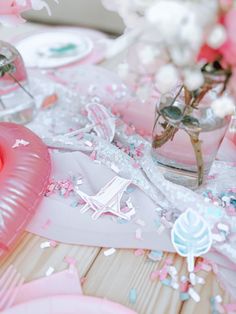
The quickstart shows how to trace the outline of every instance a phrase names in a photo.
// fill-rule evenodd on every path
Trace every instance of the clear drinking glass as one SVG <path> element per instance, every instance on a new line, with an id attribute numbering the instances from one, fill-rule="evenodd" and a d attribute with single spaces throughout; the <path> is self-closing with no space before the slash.
<path id="1" fill-rule="evenodd" d="M 0 121 L 9 122 L 13 122 L 17 123 L 22 124 L 28 123 L 33 118 L 35 111 L 35 104 L 34 99 L 29 90 L 27 74 L 23 60 L 21 56 L 14 46 L 4 41 L 0 41 Z"/>

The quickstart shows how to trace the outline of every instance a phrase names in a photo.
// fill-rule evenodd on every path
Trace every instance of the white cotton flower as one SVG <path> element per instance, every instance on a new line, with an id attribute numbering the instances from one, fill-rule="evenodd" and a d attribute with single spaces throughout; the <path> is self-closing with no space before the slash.
<path id="1" fill-rule="evenodd" d="M 207 44 L 214 49 L 216 49 L 220 47 L 226 40 L 227 38 L 227 34 L 225 29 L 223 25 L 219 25 L 219 24 L 214 27 L 209 36 L 207 39 Z"/>
<path id="2" fill-rule="evenodd" d="M 153 47 L 149 46 L 146 46 L 141 49 L 140 50 L 138 53 L 139 58 L 142 63 L 142 64 L 147 65 L 152 63 L 155 59 L 155 51 Z"/>
<path id="3" fill-rule="evenodd" d="M 155 79 L 158 90 L 162 93 L 165 93 L 169 91 L 177 85 L 179 77 L 178 72 L 175 66 L 171 64 L 167 64 L 161 67 L 156 75 Z"/>
<path id="4" fill-rule="evenodd" d="M 194 20 L 192 17 L 192 19 L 185 23 L 184 24 L 180 29 L 180 34 L 179 34 L 181 42 L 185 44 L 187 43 L 193 51 L 199 50 L 199 49 L 201 46 L 203 38 L 203 31 L 196 21 L 194 17 Z"/>
<path id="5" fill-rule="evenodd" d="M 232 97 L 228 96 L 221 96 L 212 102 L 211 107 L 215 115 L 220 118 L 223 118 L 228 115 L 232 115 L 235 111 L 235 105 L 234 100 Z"/>
<path id="6" fill-rule="evenodd" d="M 200 70 L 195 70 L 197 69 L 191 70 L 189 69 L 184 72 L 184 83 L 188 90 L 192 91 L 196 90 L 203 85 L 204 81 L 204 77 Z"/>
<path id="7" fill-rule="evenodd" d="M 192 64 L 195 58 L 193 57 L 195 56 L 190 49 L 184 49 L 180 46 L 182 45 L 178 46 L 176 45 L 175 47 L 171 47 L 169 50 L 169 52 L 173 61 L 173 63 L 177 66 L 181 67 Z"/>
<path id="8" fill-rule="evenodd" d="M 128 63 L 122 63 L 118 65 L 117 70 L 118 74 L 121 79 L 126 79 L 128 76 L 130 70 L 129 67 Z"/>
<path id="9" fill-rule="evenodd" d="M 155 25 L 156 29 L 157 36 L 162 36 L 166 42 L 176 42 L 178 39 L 180 27 L 183 26 L 186 21 L 190 19 L 193 14 L 188 8 L 185 4 L 180 2 L 171 0 L 170 1 L 163 0 L 159 1 L 156 1 L 154 5 L 150 6 L 146 11 L 145 15 L 147 22 Z"/>

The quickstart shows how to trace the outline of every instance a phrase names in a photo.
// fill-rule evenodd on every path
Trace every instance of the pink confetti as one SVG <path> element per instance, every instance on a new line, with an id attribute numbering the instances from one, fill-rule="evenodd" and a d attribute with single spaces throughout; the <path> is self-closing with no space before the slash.
<path id="1" fill-rule="evenodd" d="M 51 241 L 50 242 L 50 246 L 55 248 L 57 246 L 57 242 L 53 240 Z"/>
<path id="2" fill-rule="evenodd" d="M 173 263 L 173 262 L 172 258 L 168 258 L 165 260 L 165 264 L 168 265 L 172 265 Z"/>
<path id="3" fill-rule="evenodd" d="M 121 212 L 126 213 L 130 211 L 130 209 L 127 205 L 125 208 L 124 206 L 121 210 Z"/>
<path id="4" fill-rule="evenodd" d="M 231 312 L 236 311 L 236 303 L 234 304 L 225 304 L 224 307 L 226 311 Z"/>
<path id="5" fill-rule="evenodd" d="M 197 272 L 201 270 L 208 272 L 210 272 L 212 269 L 211 265 L 207 264 L 209 263 L 200 262 L 198 263 L 197 264 L 194 269 L 194 272 Z"/>
<path id="6" fill-rule="evenodd" d="M 139 169 L 140 168 L 140 164 L 136 162 L 134 162 L 132 166 L 134 167 L 132 168 Z"/>
<path id="7" fill-rule="evenodd" d="M 83 287 L 84 284 L 87 280 L 87 278 L 85 277 L 81 277 L 80 282 Z"/>
<path id="8" fill-rule="evenodd" d="M 51 224 L 52 223 L 51 219 L 48 219 L 42 227 L 43 230 L 44 228 L 44 230 L 48 228 Z"/>
<path id="9" fill-rule="evenodd" d="M 164 266 L 160 271 L 159 273 L 160 277 L 160 279 L 161 281 L 165 279 L 166 279 L 167 275 L 168 275 L 168 271 L 166 266 Z"/>
<path id="10" fill-rule="evenodd" d="M 137 251 L 136 249 L 134 253 L 135 255 L 136 256 L 143 256 L 145 253 L 146 252 L 142 249 L 137 249 Z"/>
<path id="11" fill-rule="evenodd" d="M 151 281 L 152 280 L 154 280 L 158 279 L 159 275 L 159 271 L 153 271 L 150 276 Z"/>
<path id="12" fill-rule="evenodd" d="M 81 198 L 78 202 L 79 205 L 84 205 L 86 202 L 82 199 Z"/>
<path id="13" fill-rule="evenodd" d="M 88 114 L 86 109 L 85 108 L 81 108 L 80 110 L 80 114 L 84 116 L 87 116 Z"/>
<path id="14" fill-rule="evenodd" d="M 90 157 L 92 160 L 96 160 L 96 151 L 93 151 L 90 155 Z"/>
<path id="15" fill-rule="evenodd" d="M 84 135 L 84 133 L 82 132 L 80 133 L 76 136 L 77 140 L 79 140 L 83 139 Z"/>
<path id="16" fill-rule="evenodd" d="M 74 258 L 69 256 L 66 256 L 64 259 L 64 260 L 68 265 L 72 265 L 75 266 L 77 262 L 78 261 Z"/>
<path id="17" fill-rule="evenodd" d="M 187 281 L 185 282 L 181 282 L 180 285 L 180 291 L 183 292 L 187 292 L 189 287 L 189 283 Z"/>
<path id="18" fill-rule="evenodd" d="M 125 131 L 126 135 L 128 135 L 129 136 L 134 134 L 135 132 L 135 127 L 133 126 L 127 126 Z"/>

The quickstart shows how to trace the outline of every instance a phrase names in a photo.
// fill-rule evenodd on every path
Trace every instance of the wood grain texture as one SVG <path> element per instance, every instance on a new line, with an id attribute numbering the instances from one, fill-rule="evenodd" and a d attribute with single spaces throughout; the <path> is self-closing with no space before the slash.
<path id="1" fill-rule="evenodd" d="M 165 254 L 160 262 L 152 262 L 147 257 L 147 252 L 142 256 L 134 256 L 134 250 L 118 250 L 112 255 L 107 257 L 103 254 L 105 249 L 73 245 L 59 244 L 54 248 L 41 249 L 39 244 L 48 240 L 25 232 L 19 240 L 10 254 L 0 259 L 0 277 L 9 265 L 13 264 L 26 279 L 26 281 L 30 281 L 40 277 L 44 277 L 47 270 L 50 266 L 55 268 L 55 273 L 68 267 L 65 261 L 66 256 L 74 257 L 77 261 L 77 268 L 80 275 L 86 278 L 83 288 L 85 294 L 107 298 L 125 305 L 136 310 L 140 314 L 175 314 L 179 313 L 188 314 L 206 314 L 211 313 L 210 304 L 210 297 L 219 294 L 223 297 L 225 303 L 229 302 L 229 296 L 221 290 L 214 274 L 203 272 L 197 274 L 205 278 L 206 284 L 202 286 L 196 286 L 196 291 L 201 295 L 201 303 L 196 303 L 192 300 L 184 302 L 180 302 L 179 292 L 169 287 L 165 287 L 159 280 L 151 281 L 150 276 L 152 271 L 162 268 L 167 258 L 172 258 L 177 269 L 179 276 L 187 274 L 186 264 L 185 259 L 173 254 Z M 28 23 L 19 27 L 10 29 L 4 29 L 0 27 L 0 38 L 4 39 L 36 29 L 40 29 L 40 25 L 32 25 Z M 132 305 L 129 301 L 129 293 L 131 289 L 136 289 L 137 293 L 137 301 Z M 119 62 L 119 58 L 104 62 L 104 66 L 111 69 L 115 67 Z"/>

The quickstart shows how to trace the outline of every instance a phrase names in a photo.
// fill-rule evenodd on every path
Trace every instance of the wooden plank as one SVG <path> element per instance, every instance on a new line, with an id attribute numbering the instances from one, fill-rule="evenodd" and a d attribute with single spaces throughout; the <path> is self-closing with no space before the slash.
<path id="1" fill-rule="evenodd" d="M 133 250 L 118 250 L 113 255 L 106 257 L 103 249 L 95 261 L 87 275 L 87 280 L 83 286 L 85 294 L 108 298 L 109 299 L 125 305 L 136 310 L 140 314 L 152 314 L 156 313 L 161 314 L 171 314 L 178 313 L 181 308 L 182 304 L 179 297 L 179 292 L 171 288 L 163 286 L 161 282 L 156 280 L 152 281 L 150 278 L 151 273 L 155 270 L 162 268 L 167 258 L 173 258 L 175 267 L 176 267 L 180 275 L 186 274 L 186 266 L 184 260 L 178 256 L 173 254 L 164 254 L 164 258 L 159 262 L 152 262 L 147 257 L 147 251 L 144 256 L 135 256 Z M 134 305 L 131 304 L 129 300 L 129 294 L 131 289 L 136 289 L 137 293 L 137 299 Z"/>
<path id="2" fill-rule="evenodd" d="M 26 281 L 30 281 L 40 277 L 44 277 L 46 272 L 50 266 L 54 268 L 56 272 L 66 269 L 68 266 L 64 259 L 68 256 L 75 258 L 77 262 L 77 266 L 80 276 L 84 276 L 88 271 L 99 253 L 100 249 L 91 247 L 63 244 L 59 244 L 54 248 L 52 247 L 44 249 L 40 248 L 40 244 L 48 240 L 38 236 L 25 232 L 15 245 L 10 254 L 4 257 L 0 261 L 0 277 L 9 265 L 14 265 L 21 274 L 25 277 Z"/>
<path id="3" fill-rule="evenodd" d="M 221 288 L 215 274 L 212 272 L 206 273 L 208 272 L 206 272 L 201 271 L 197 273 L 197 275 L 205 279 L 206 283 L 202 286 L 198 285 L 194 288 L 199 295 L 200 295 L 201 299 L 199 303 L 194 302 L 192 299 L 184 303 L 182 309 L 181 314 L 196 314 L 203 313 L 201 314 L 209 313 L 209 314 L 213 313 L 213 309 L 211 307 L 210 298 L 219 295 L 221 296 L 223 300 L 222 304 L 226 303 L 230 303 L 231 299 L 228 293 Z"/>

